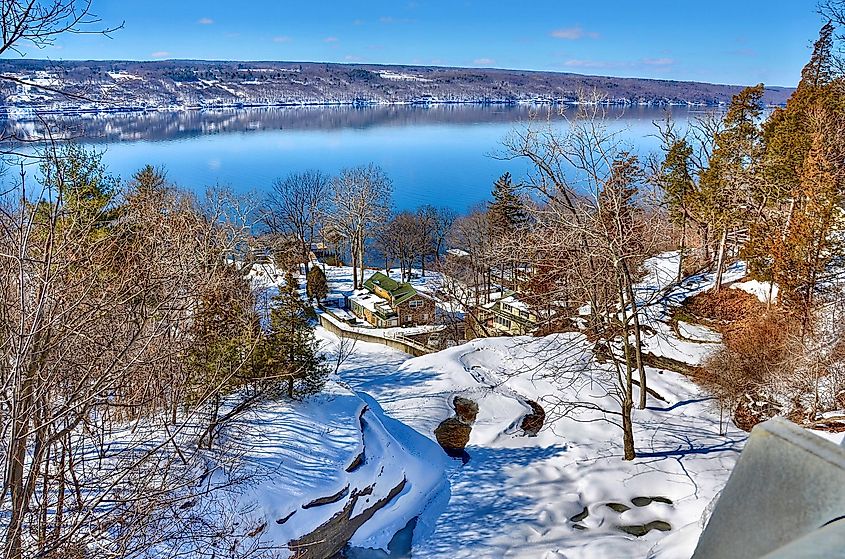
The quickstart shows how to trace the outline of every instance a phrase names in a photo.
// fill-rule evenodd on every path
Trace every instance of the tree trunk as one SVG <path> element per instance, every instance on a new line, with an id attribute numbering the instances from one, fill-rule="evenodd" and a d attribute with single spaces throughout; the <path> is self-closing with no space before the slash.
<path id="1" fill-rule="evenodd" d="M 636 458 L 633 435 L 633 423 L 632 419 L 633 403 L 633 370 L 631 362 L 630 347 L 628 336 L 628 321 L 621 275 L 617 271 L 617 287 L 621 310 L 623 331 L 622 337 L 625 359 L 625 378 L 621 379 L 623 395 L 621 405 L 622 419 L 624 460 L 630 460 Z"/>
<path id="2" fill-rule="evenodd" d="M 624 460 L 628 461 L 636 459 L 636 453 L 634 445 L 633 431 L 632 412 L 633 405 L 632 401 L 623 401 L 622 408 L 623 436 L 623 442 Z"/>
<path id="3" fill-rule="evenodd" d="M 717 293 L 721 290 L 726 255 L 727 231 L 727 227 L 723 228 L 719 244 L 718 257 L 717 256 L 715 283 L 714 282 L 713 292 Z"/>
<path id="4" fill-rule="evenodd" d="M 630 303 L 634 327 L 635 342 L 635 346 L 634 350 L 640 385 L 639 409 L 645 409 L 646 406 L 647 394 L 646 374 L 642 357 L 642 350 L 641 327 L 638 312 L 638 308 L 632 284 L 632 279 L 626 262 L 622 261 L 622 269 L 624 282 Z"/>
<path id="5" fill-rule="evenodd" d="M 28 496 L 25 491 L 24 474 L 24 466 L 27 461 L 27 442 L 29 434 L 29 419 L 33 409 L 33 379 L 25 367 L 20 373 L 22 377 L 19 392 L 19 401 L 13 421 L 10 447 L 8 455 L 7 470 L 3 486 L 11 493 L 11 511 L 4 548 L 3 559 L 20 559 L 22 555 L 22 535 L 24 514 L 27 509 Z M 32 463 L 30 467 L 36 467 Z"/>
<path id="6" fill-rule="evenodd" d="M 364 239 L 363 234 L 361 234 L 358 241 L 359 245 L 358 249 L 359 267 L 360 271 L 359 284 L 358 288 L 363 288 L 364 276 Z"/>
<path id="7" fill-rule="evenodd" d="M 357 266 L 358 262 L 357 253 L 357 241 L 353 239 L 350 245 L 350 253 L 352 268 L 353 290 L 358 289 L 358 281 Z"/>
<path id="8" fill-rule="evenodd" d="M 684 259 L 686 246 L 686 230 L 687 226 L 686 219 L 686 214 L 682 218 L 682 230 L 680 238 L 679 249 L 679 261 L 676 280 L 679 284 L 682 281 L 683 277 Z"/>

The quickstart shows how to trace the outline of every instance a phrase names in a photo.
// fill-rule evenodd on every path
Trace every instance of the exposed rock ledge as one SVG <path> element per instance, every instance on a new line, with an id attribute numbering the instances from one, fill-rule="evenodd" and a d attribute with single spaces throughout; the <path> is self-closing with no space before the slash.
<path id="1" fill-rule="evenodd" d="M 351 515 L 359 498 L 373 493 L 374 485 L 369 486 L 361 490 L 354 490 L 343 509 L 326 522 L 310 533 L 296 540 L 289 542 L 289 547 L 295 559 L 322 559 L 338 557 L 340 553 L 356 531 L 378 511 L 386 506 L 404 490 L 407 481 L 404 477 L 385 497 L 379 500 L 356 516 Z"/>

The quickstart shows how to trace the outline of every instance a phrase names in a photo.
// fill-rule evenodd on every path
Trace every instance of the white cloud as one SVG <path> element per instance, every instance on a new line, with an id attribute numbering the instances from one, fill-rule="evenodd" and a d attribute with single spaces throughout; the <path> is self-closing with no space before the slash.
<path id="1" fill-rule="evenodd" d="M 214 20 L 210 18 L 206 17 L 202 17 L 204 18 L 199 19 L 197 23 L 201 25 L 210 25 L 214 24 Z"/>
<path id="2" fill-rule="evenodd" d="M 474 60 L 472 64 L 478 65 L 487 66 L 491 65 L 495 63 L 494 59 L 483 57 L 485 58 L 479 58 Z"/>
<path id="3" fill-rule="evenodd" d="M 398 18 L 391 16 L 383 16 L 379 18 L 379 22 L 386 25 L 395 24 L 405 24 L 412 23 L 413 20 L 406 18 Z"/>
<path id="4" fill-rule="evenodd" d="M 608 68 L 619 64 L 617 63 L 598 60 L 581 59 L 569 59 L 562 64 L 567 67 L 590 68 Z"/>
<path id="5" fill-rule="evenodd" d="M 276 43 L 288 43 L 292 41 L 292 39 L 290 36 L 286 36 L 282 35 L 283 36 L 277 36 L 273 37 L 272 41 Z"/>
<path id="6" fill-rule="evenodd" d="M 333 36 L 329 36 L 324 39 L 324 42 L 329 43 L 335 43 L 339 41 L 339 40 L 337 37 Z"/>
<path id="7" fill-rule="evenodd" d="M 647 58 L 642 60 L 643 64 L 654 66 L 668 66 L 674 64 L 675 60 L 671 58 L 667 57 L 660 58 Z"/>
<path id="8" fill-rule="evenodd" d="M 151 54 L 152 59 L 153 58 L 165 58 L 170 57 L 171 53 L 167 51 L 156 51 Z"/>
<path id="9" fill-rule="evenodd" d="M 585 31 L 581 26 L 575 26 L 573 27 L 563 28 L 555 30 L 550 33 L 550 36 L 554 38 L 566 40 L 578 40 L 584 38 L 590 38 L 595 39 L 599 38 L 599 34 L 595 32 L 591 32 Z"/>

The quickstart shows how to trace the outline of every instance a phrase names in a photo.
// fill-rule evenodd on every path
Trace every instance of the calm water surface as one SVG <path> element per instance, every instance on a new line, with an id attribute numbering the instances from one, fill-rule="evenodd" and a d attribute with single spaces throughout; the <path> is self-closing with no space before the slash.
<path id="1" fill-rule="evenodd" d="M 333 174 L 345 167 L 372 162 L 382 166 L 394 181 L 394 203 L 398 209 L 412 209 L 424 204 L 445 205 L 461 212 L 488 199 L 492 183 L 507 170 L 517 177 L 524 175 L 528 167 L 524 161 L 502 161 L 493 156 L 502 151 L 501 141 L 512 129 L 525 126 L 537 111 L 542 119 L 549 117 L 549 108 L 465 105 L 424 107 L 402 106 L 359 108 L 290 108 L 192 111 L 58 117 L 56 124 L 69 131 L 75 138 L 105 151 L 104 159 L 111 172 L 126 178 L 146 163 L 166 168 L 170 180 L 183 187 L 199 191 L 216 184 L 225 185 L 241 193 L 266 191 L 274 180 L 291 172 L 314 168 Z M 633 152 L 645 154 L 658 149 L 653 121 L 663 118 L 665 108 L 630 107 L 608 109 L 609 126 L 617 130 Z M 694 113 L 690 108 L 673 107 L 673 118 L 683 126 Z M 37 128 L 33 122 L 11 121 L 4 125 L 19 132 Z M 565 128 L 568 121 L 553 108 L 551 118 L 555 127 Z"/>

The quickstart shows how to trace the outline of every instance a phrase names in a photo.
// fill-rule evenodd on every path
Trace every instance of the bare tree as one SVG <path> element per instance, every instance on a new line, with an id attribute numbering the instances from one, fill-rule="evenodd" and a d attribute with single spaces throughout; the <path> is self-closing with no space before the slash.
<path id="1" fill-rule="evenodd" d="M 123 23 L 111 27 L 101 25 L 102 21 L 92 12 L 93 0 L 4 0 L 0 9 L 0 56 L 15 53 L 23 57 L 30 49 L 43 49 L 54 44 L 57 37 L 66 34 L 98 34 L 107 36 L 111 33 L 123 27 Z M 90 99 L 84 92 L 72 92 L 59 86 L 54 86 L 8 74 L 0 74 L 0 80 L 37 90 L 56 93 L 68 98 L 83 100 Z M 13 139 L 20 141 L 44 141 L 45 137 L 50 140 L 53 135 L 47 122 L 42 118 L 39 123 L 47 129 L 44 137 L 23 138 L 4 132 L 0 141 L 7 141 Z"/>
<path id="2" fill-rule="evenodd" d="M 440 263 L 446 240 L 457 217 L 453 209 L 445 207 L 437 207 L 430 205 L 423 205 L 417 211 L 417 215 L 422 219 L 425 229 L 425 242 L 429 245 L 425 253 L 421 255 L 421 267 L 423 275 L 425 275 L 425 263 L 427 258 L 433 256 L 436 263 Z"/>
<path id="3" fill-rule="evenodd" d="M 377 241 L 385 259 L 387 272 L 389 273 L 389 263 L 395 260 L 399 262 L 401 281 L 411 281 L 413 263 L 418 258 L 422 260 L 429 252 L 431 244 L 426 224 L 420 214 L 404 211 L 395 215 L 383 226 L 377 231 Z"/>
<path id="4" fill-rule="evenodd" d="M 301 257 L 307 273 L 311 246 L 320 228 L 320 224 L 326 213 L 324 209 L 328 201 L 331 184 L 330 177 L 318 170 L 310 170 L 299 173 L 292 173 L 283 180 L 276 180 L 267 199 L 265 217 L 265 222 L 272 233 L 293 235 L 301 247 Z"/>
<path id="5" fill-rule="evenodd" d="M 107 34 L 120 28 L 97 28 L 102 21 L 92 11 L 92 0 L 4 0 L 0 17 L 0 32 L 2 39 L 0 46 L 0 56 L 10 50 L 22 55 L 27 47 L 42 49 L 53 44 L 57 36 L 68 33 L 79 34 Z"/>
<path id="6" fill-rule="evenodd" d="M 353 288 L 357 289 L 362 287 L 366 245 L 376 229 L 388 220 L 390 213 L 392 189 L 392 182 L 382 169 L 376 165 L 370 164 L 344 170 L 332 181 L 332 202 L 333 212 L 330 218 L 333 227 L 339 230 L 348 243 L 351 255 L 353 272 Z"/>
<path id="7" fill-rule="evenodd" d="M 220 202 L 220 196 L 202 212 L 192 198 L 159 185 L 151 189 L 134 186 L 122 196 L 111 184 L 96 156 L 72 147 L 46 154 L 41 184 L 33 188 L 25 171 L 0 203 L 0 362 L 0 466 L 2 470 L 1 508 L 10 512 L 0 520 L 5 534 L 3 558 L 70 555 L 94 545 L 116 557 L 132 557 L 172 536 L 174 543 L 184 541 L 179 520 L 167 514 L 200 492 L 212 491 L 215 483 L 203 483 L 201 439 L 208 425 L 219 425 L 219 397 L 252 382 L 247 365 L 256 333 L 254 304 L 238 263 L 246 225 L 237 221 L 241 211 Z M 172 522 L 164 528 L 156 523 L 165 517 Z"/>
<path id="8" fill-rule="evenodd" d="M 563 310 L 587 303 L 589 311 L 587 328 L 598 342 L 597 346 L 614 364 L 626 460 L 634 458 L 633 423 L 634 385 L 640 385 L 639 407 L 645 407 L 647 386 L 643 360 L 639 303 L 634 288 L 642 262 L 655 253 L 654 229 L 645 226 L 650 215 L 645 205 L 647 197 L 642 195 L 644 175 L 638 159 L 628 153 L 618 138 L 619 133 L 610 129 L 605 121 L 603 105 L 601 98 L 589 98 L 563 132 L 548 124 L 529 124 L 527 128 L 515 131 L 505 142 L 505 159 L 526 158 L 533 166 L 524 185 L 542 201 L 534 210 L 536 224 L 527 249 L 534 259 L 535 268 L 544 271 L 547 296 L 558 296 L 556 308 Z"/>

